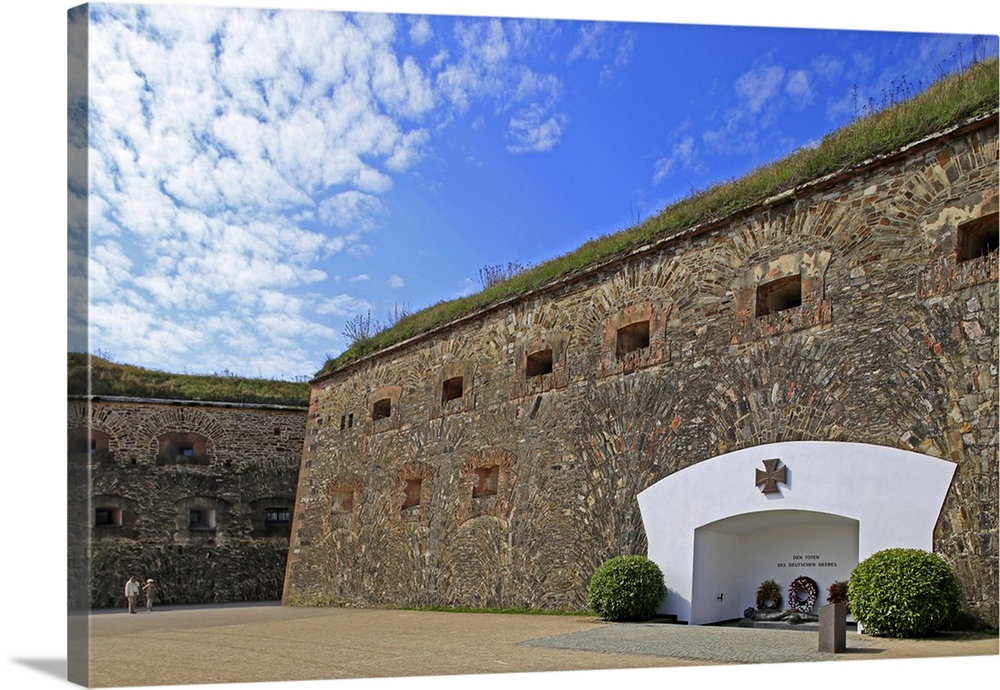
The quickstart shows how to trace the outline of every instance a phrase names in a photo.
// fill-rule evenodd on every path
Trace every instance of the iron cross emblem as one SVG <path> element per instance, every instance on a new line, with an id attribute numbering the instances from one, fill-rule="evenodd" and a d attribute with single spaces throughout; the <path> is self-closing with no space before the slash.
<path id="1" fill-rule="evenodd" d="M 762 461 L 765 468 L 763 471 L 759 469 L 755 469 L 755 486 L 760 487 L 762 494 L 779 493 L 778 482 L 787 484 L 787 466 L 782 466 L 779 470 L 778 466 L 780 459 L 767 459 Z"/>

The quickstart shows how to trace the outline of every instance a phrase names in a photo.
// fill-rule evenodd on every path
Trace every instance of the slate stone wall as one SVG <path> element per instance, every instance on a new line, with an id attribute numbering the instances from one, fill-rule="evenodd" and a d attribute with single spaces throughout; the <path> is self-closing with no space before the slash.
<path id="1" fill-rule="evenodd" d="M 645 539 L 635 495 L 668 474 L 728 451 L 779 441 L 810 440 L 863 442 L 911 450 L 955 462 L 958 468 L 935 531 L 935 549 L 956 569 L 968 616 L 997 626 L 997 358 L 997 251 L 961 262 L 956 248 L 968 222 L 985 218 L 997 236 L 997 119 L 996 114 L 840 175 L 826 178 L 713 225 L 689 230 L 588 273 L 566 278 L 530 294 L 359 361 L 313 382 L 284 602 L 365 606 L 454 605 L 585 609 L 587 584 L 596 567 L 610 556 L 645 552 Z M 757 301 L 789 285 L 796 291 L 791 304 L 770 314 Z M 447 399 L 462 376 L 461 398 Z"/>
<path id="2" fill-rule="evenodd" d="M 124 607 L 123 584 L 129 575 L 156 580 L 164 604 L 277 600 L 281 596 L 290 525 L 297 475 L 303 444 L 306 413 L 304 409 L 242 405 L 117 399 L 69 400 L 70 552 L 71 607 Z M 211 511 L 200 516 L 211 524 L 192 524 L 192 511 Z M 166 451 L 169 438 L 180 444 Z M 92 429 L 88 448 L 86 428 Z"/>

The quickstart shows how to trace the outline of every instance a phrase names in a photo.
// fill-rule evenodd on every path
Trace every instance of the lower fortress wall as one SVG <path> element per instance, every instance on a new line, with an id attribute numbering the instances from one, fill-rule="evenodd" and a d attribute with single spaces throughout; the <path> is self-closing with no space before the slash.
<path id="1" fill-rule="evenodd" d="M 284 592 L 285 604 L 376 606 L 446 605 L 584 609 L 589 578 L 602 561 L 618 554 L 645 553 L 646 541 L 635 495 L 673 472 L 727 452 L 779 441 L 847 441 L 899 448 L 947 460 L 958 466 L 933 533 L 934 549 L 953 566 L 962 587 L 966 614 L 996 627 L 998 587 L 997 226 L 997 121 L 994 115 L 706 227 L 700 227 L 342 367 L 313 381 Z M 972 249 L 985 227 L 993 242 Z M 145 479 L 139 468 L 129 486 Z"/>
<path id="2" fill-rule="evenodd" d="M 124 606 L 123 586 L 129 576 L 157 581 L 163 604 L 276 600 L 281 594 L 297 472 L 303 448 L 305 409 L 244 405 L 105 398 L 95 399 L 78 398 L 69 400 L 69 543 L 70 609 Z"/>

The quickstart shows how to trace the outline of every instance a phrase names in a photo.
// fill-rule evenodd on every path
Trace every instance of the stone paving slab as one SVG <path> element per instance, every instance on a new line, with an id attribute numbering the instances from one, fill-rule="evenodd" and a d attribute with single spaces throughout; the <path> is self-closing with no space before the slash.
<path id="1" fill-rule="evenodd" d="M 862 659 L 890 659 L 1000 654 L 997 638 L 987 635 L 953 635 L 927 640 L 890 640 L 849 633 L 847 654 L 818 653 L 818 637 L 813 632 L 675 625 L 659 623 L 615 624 L 584 616 L 517 615 L 288 607 L 273 605 L 164 608 L 150 613 L 101 612 L 89 615 L 90 687 L 106 687 L 430 676 L 531 672 L 628 669 Z"/>

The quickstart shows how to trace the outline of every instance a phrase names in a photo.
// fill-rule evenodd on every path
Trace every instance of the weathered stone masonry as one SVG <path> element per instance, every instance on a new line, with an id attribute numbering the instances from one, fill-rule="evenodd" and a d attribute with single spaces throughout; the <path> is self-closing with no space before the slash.
<path id="1" fill-rule="evenodd" d="M 806 440 L 852 441 L 906 449 L 955 462 L 958 468 L 935 531 L 935 549 L 956 569 L 968 614 L 997 625 L 998 558 L 997 425 L 997 118 L 995 113 L 839 175 L 823 179 L 709 226 L 694 228 L 580 275 L 576 275 L 353 363 L 313 381 L 284 594 L 285 602 L 366 606 L 427 604 L 584 609 L 589 578 L 599 563 L 613 555 L 645 552 L 645 540 L 635 494 L 675 471 L 726 452 L 777 441 Z"/>
<path id="2" fill-rule="evenodd" d="M 114 398 L 90 399 L 80 397 L 69 401 L 70 500 L 70 555 L 71 581 L 88 572 L 90 582 L 70 589 L 71 597 L 89 597 L 89 601 L 70 601 L 71 608 L 123 606 L 123 584 L 129 575 L 157 580 L 164 604 L 274 600 L 281 596 L 296 478 L 304 437 L 305 409 L 258 405 Z"/>

